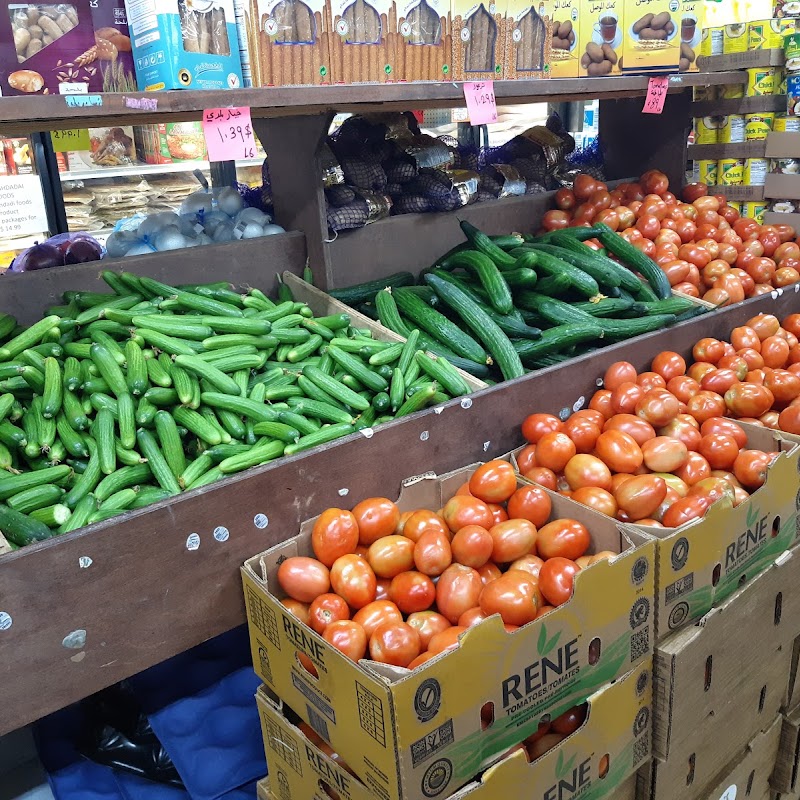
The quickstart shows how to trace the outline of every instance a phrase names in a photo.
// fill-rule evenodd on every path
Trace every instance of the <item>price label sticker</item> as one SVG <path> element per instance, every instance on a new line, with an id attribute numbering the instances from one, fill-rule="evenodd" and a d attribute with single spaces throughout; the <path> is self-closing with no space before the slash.
<path id="1" fill-rule="evenodd" d="M 88 129 L 70 129 L 68 130 L 52 131 L 51 136 L 54 152 L 81 151 L 87 151 L 91 149 L 90 137 Z"/>
<path id="2" fill-rule="evenodd" d="M 497 112 L 495 96 L 493 88 L 493 80 L 480 82 L 464 82 L 463 88 L 471 125 L 480 125 L 492 123 L 497 121 Z"/>
<path id="3" fill-rule="evenodd" d="M 650 77 L 648 84 L 648 89 L 643 109 L 643 113 L 654 114 L 661 114 L 663 110 L 665 100 L 669 83 L 669 76 L 663 76 L 661 77 Z"/>
<path id="4" fill-rule="evenodd" d="M 208 153 L 208 161 L 233 161 L 241 159 L 251 159 L 256 157 L 256 141 L 252 127 L 250 107 L 206 109 L 203 113 L 202 122 Z"/>

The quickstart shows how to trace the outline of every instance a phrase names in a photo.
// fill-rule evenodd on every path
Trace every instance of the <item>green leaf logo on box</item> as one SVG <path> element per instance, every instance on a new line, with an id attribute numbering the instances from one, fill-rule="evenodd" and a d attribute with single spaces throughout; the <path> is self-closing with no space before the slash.
<path id="1" fill-rule="evenodd" d="M 552 651 L 557 644 L 561 634 L 560 630 L 548 641 L 546 625 L 542 625 L 538 638 L 537 645 L 538 656 L 543 657 Z"/>

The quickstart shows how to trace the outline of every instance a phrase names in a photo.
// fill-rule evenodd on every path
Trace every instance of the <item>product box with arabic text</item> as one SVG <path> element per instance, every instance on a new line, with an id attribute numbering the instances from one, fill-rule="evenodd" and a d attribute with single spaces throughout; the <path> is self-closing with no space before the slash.
<path id="1" fill-rule="evenodd" d="M 591 534 L 590 554 L 608 550 L 620 554 L 612 559 L 599 561 L 576 575 L 573 595 L 567 602 L 511 634 L 506 632 L 499 617 L 492 617 L 462 633 L 458 647 L 437 656 L 411 672 L 370 661 L 352 662 L 289 612 L 276 577 L 279 565 L 290 556 L 311 555 L 311 519 L 302 524 L 300 534 L 245 562 L 242 572 L 254 668 L 270 689 L 299 713 L 305 722 L 324 721 L 329 741 L 376 796 L 397 800 L 415 800 L 459 789 L 501 753 L 536 731 L 543 714 L 558 715 L 582 701 L 610 681 L 649 659 L 653 642 L 654 542 L 598 513 L 551 492 L 552 518 L 573 518 L 583 523 Z M 473 465 L 441 477 L 424 476 L 407 480 L 397 502 L 400 510 L 440 509 L 477 467 Z M 492 702 L 496 722 L 486 730 L 481 729 L 481 708 Z"/>
<path id="2" fill-rule="evenodd" d="M 681 48 L 680 0 L 624 0 L 623 16 L 624 24 L 621 46 L 622 72 L 628 74 L 638 74 L 678 72 Z"/>
<path id="3" fill-rule="evenodd" d="M 799 539 L 796 507 L 800 469 L 800 450 L 789 437 L 762 427 L 740 423 L 748 435 L 747 448 L 779 453 L 767 472 L 766 482 L 745 501 L 733 509 L 723 500 L 713 505 L 703 517 L 678 528 L 636 527 L 656 538 L 657 558 L 657 640 L 697 619 L 734 592 L 743 581 L 757 575 L 785 550 L 791 548 Z"/>
<path id="4" fill-rule="evenodd" d="M 489 767 L 478 780 L 471 782 L 454 794 L 448 794 L 444 787 L 431 786 L 426 797 L 446 797 L 450 800 L 498 800 L 502 798 L 555 800 L 574 796 L 590 800 L 633 800 L 634 772 L 649 757 L 652 687 L 651 665 L 649 659 L 615 682 L 604 686 L 589 698 L 587 718 L 581 727 L 535 761 L 528 763 L 524 753 L 518 752 Z M 262 686 L 256 694 L 269 772 L 269 788 L 264 787 L 265 796 L 280 800 L 323 800 L 332 796 L 354 800 L 374 800 L 381 795 L 364 785 L 339 761 L 335 761 L 298 727 L 299 719 L 290 708 Z M 442 759 L 437 774 L 447 774 L 446 760 Z"/>
<path id="5" fill-rule="evenodd" d="M 542 2 L 537 5 L 529 0 L 508 0 L 507 11 L 507 20 L 506 59 L 504 72 L 506 79 L 525 79 L 550 77 L 550 68 L 552 63 L 553 27 L 551 18 L 546 15 Z"/>
<path id="6" fill-rule="evenodd" d="M 133 53 L 139 89 L 143 91 L 182 89 L 232 89 L 242 87 L 243 81 L 234 0 L 125 0 L 133 47 Z"/>
<path id="7" fill-rule="evenodd" d="M 581 5 L 580 14 L 580 43 L 579 72 L 580 76 L 598 77 L 621 74 L 622 39 L 624 32 L 624 0 L 584 0 Z"/>
<path id="8" fill-rule="evenodd" d="M 581 17 L 586 3 L 581 0 L 540 0 L 539 13 L 548 19 L 552 31 L 551 35 L 550 78 L 576 77 L 580 75 L 580 59 L 585 50 L 585 45 L 581 40 Z"/>
<path id="9" fill-rule="evenodd" d="M 507 39 L 507 28 L 512 22 L 511 17 L 507 18 L 507 0 L 499 0 L 495 2 L 488 0 L 452 0 L 451 5 L 452 31 L 452 80 L 460 81 L 498 80 L 504 78 L 505 51 Z"/>

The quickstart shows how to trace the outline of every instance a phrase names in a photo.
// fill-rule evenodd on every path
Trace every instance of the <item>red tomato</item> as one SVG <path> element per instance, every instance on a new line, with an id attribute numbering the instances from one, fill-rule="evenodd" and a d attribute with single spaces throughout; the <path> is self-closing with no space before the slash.
<path id="1" fill-rule="evenodd" d="M 416 629 L 403 622 L 386 622 L 377 627 L 369 641 L 369 650 L 371 659 L 375 661 L 401 667 L 407 667 L 420 654 L 421 646 L 420 636 Z"/>
<path id="2" fill-rule="evenodd" d="M 651 517 L 665 498 L 667 490 L 667 484 L 663 479 L 653 475 L 640 475 L 632 478 L 620 486 L 615 493 L 615 498 L 620 509 L 626 513 L 631 520 L 636 520 Z"/>
<path id="3" fill-rule="evenodd" d="M 689 452 L 686 463 L 675 472 L 676 476 L 690 486 L 710 476 L 711 469 L 705 457 L 696 452 Z"/>
<path id="4" fill-rule="evenodd" d="M 428 610 L 434 602 L 436 595 L 436 588 L 429 576 L 415 571 L 410 571 L 397 575 L 392 579 L 389 589 L 389 597 L 404 614 Z"/>
<path id="5" fill-rule="evenodd" d="M 671 472 L 681 467 L 687 461 L 689 452 L 687 447 L 682 441 L 665 436 L 659 436 L 643 444 L 642 451 L 645 466 L 654 472 Z"/>
<path id="6" fill-rule="evenodd" d="M 548 231 L 562 229 L 568 227 L 571 220 L 569 213 L 564 210 L 549 210 L 543 215 L 542 222 L 542 227 Z"/>
<path id="7" fill-rule="evenodd" d="M 716 369 L 707 373 L 703 377 L 700 383 L 701 389 L 723 395 L 733 384 L 738 382 L 739 379 L 736 373 L 731 369 Z"/>
<path id="8" fill-rule="evenodd" d="M 457 624 L 464 628 L 468 628 L 478 624 L 487 618 L 479 606 L 466 610 L 459 618 Z"/>
<path id="9" fill-rule="evenodd" d="M 327 642 L 346 656 L 356 662 L 365 656 L 367 645 L 367 636 L 363 628 L 355 622 L 347 620 L 339 620 L 332 623 L 326 627 L 322 635 Z"/>
<path id="10" fill-rule="evenodd" d="M 351 512 L 336 508 L 329 508 L 318 517 L 313 526 L 311 540 L 312 548 L 317 559 L 327 567 L 331 567 L 335 560 L 342 555 L 354 552 L 359 542 L 359 528 L 355 517 Z"/>
<path id="11" fill-rule="evenodd" d="M 626 382 L 621 384 L 612 391 L 611 400 L 611 406 L 614 414 L 626 414 L 633 413 L 638 402 L 645 393 L 645 389 L 636 383 L 630 382 Z"/>
<path id="12" fill-rule="evenodd" d="M 776 368 L 784 368 L 788 360 L 790 347 L 786 340 L 778 336 L 769 336 L 763 340 L 760 353 L 764 361 L 765 367 Z"/>
<path id="13" fill-rule="evenodd" d="M 414 546 L 413 555 L 414 564 L 417 570 L 423 574 L 433 577 L 439 576 L 452 562 L 452 552 L 450 542 L 447 536 L 437 531 L 426 531 L 418 540 Z"/>
<path id="14" fill-rule="evenodd" d="M 611 407 L 611 391 L 605 389 L 596 391 L 590 400 L 589 407 L 590 410 L 595 410 L 603 414 L 606 419 L 610 418 L 614 413 Z"/>
<path id="15" fill-rule="evenodd" d="M 539 577 L 539 587 L 544 597 L 552 606 L 557 607 L 568 601 L 573 593 L 575 576 L 580 570 L 575 562 L 562 557 L 555 557 L 545 561 L 541 569 Z"/>
<path id="16" fill-rule="evenodd" d="M 330 572 L 331 585 L 334 591 L 346 600 L 350 607 L 359 609 L 376 599 L 376 576 L 369 564 L 357 555 L 349 554 L 341 557 L 334 562 Z"/>
<path id="17" fill-rule="evenodd" d="M 483 588 L 483 582 L 480 575 L 475 569 L 459 564 L 451 564 L 439 578 L 436 588 L 436 603 L 440 613 L 453 624 L 459 621 L 462 614 L 468 610 L 475 607 L 479 604 L 479 597 Z"/>
<path id="18" fill-rule="evenodd" d="M 352 511 L 358 525 L 360 543 L 368 547 L 372 543 L 380 538 L 394 533 L 399 521 L 400 512 L 395 503 L 386 498 L 369 498 L 357 504 Z"/>
<path id="19" fill-rule="evenodd" d="M 669 179 L 664 173 L 656 170 L 650 170 L 642 175 L 641 182 L 642 190 L 647 194 L 662 195 L 666 193 L 669 187 Z"/>
<path id="20" fill-rule="evenodd" d="M 607 368 L 603 378 L 604 389 L 613 390 L 623 383 L 636 381 L 638 374 L 635 368 L 630 362 L 620 361 L 614 363 Z"/>
<path id="21" fill-rule="evenodd" d="M 562 471 L 568 462 L 576 453 L 576 446 L 568 436 L 562 432 L 547 433 L 538 441 L 536 455 L 537 464 L 557 472 Z"/>
<path id="22" fill-rule="evenodd" d="M 570 709 L 551 721 L 551 727 L 554 732 L 564 735 L 570 735 L 582 725 L 586 718 L 587 707 L 585 703 Z"/>
<path id="23" fill-rule="evenodd" d="M 557 486 L 558 480 L 556 475 L 553 471 L 543 467 L 535 467 L 522 474 L 525 478 L 544 487 L 553 491 L 557 491 Z"/>
<path id="24" fill-rule="evenodd" d="M 628 414 L 620 414 L 612 417 L 605 424 L 604 431 L 615 430 L 621 431 L 631 436 L 640 446 L 649 439 L 654 438 L 656 434 L 652 425 L 646 421 L 634 415 Z"/>
<path id="25" fill-rule="evenodd" d="M 321 634 L 330 623 L 340 620 L 348 620 L 350 616 L 350 610 L 344 599 L 337 594 L 327 593 L 316 597 L 312 602 L 309 609 L 309 624 L 312 629 Z"/>
<path id="26" fill-rule="evenodd" d="M 486 563 L 491 556 L 493 547 L 493 540 L 488 530 L 480 526 L 470 525 L 460 529 L 454 536 L 450 544 L 454 561 L 463 565 L 476 569 Z"/>
<path id="27" fill-rule="evenodd" d="M 597 440 L 595 451 L 596 455 L 614 472 L 633 473 L 641 466 L 643 459 L 642 450 L 633 437 L 624 431 L 611 429 L 604 432 Z"/>
<path id="28" fill-rule="evenodd" d="M 384 578 L 377 578 L 376 583 L 376 601 L 381 600 L 389 600 L 389 591 L 391 580 Z"/>
<path id="29" fill-rule="evenodd" d="M 705 391 L 701 391 L 687 402 L 687 413 L 701 424 L 708 418 L 725 415 L 726 407 L 726 401 L 716 393 Z M 729 391 L 733 391 L 733 387 Z"/>
<path id="30" fill-rule="evenodd" d="M 800 434 L 800 406 L 796 405 L 791 405 L 780 412 L 778 424 L 781 430 L 797 435 Z"/>
<path id="31" fill-rule="evenodd" d="M 281 601 L 282 605 L 304 624 L 308 625 L 310 621 L 310 606 L 306 603 L 302 603 L 289 597 L 282 599 Z"/>
<path id="32" fill-rule="evenodd" d="M 611 517 L 616 515 L 618 508 L 616 501 L 612 493 L 606 490 L 595 487 L 583 487 L 574 491 L 571 498 L 575 501 L 594 509 Z"/>
<path id="33" fill-rule="evenodd" d="M 436 531 L 450 537 L 450 530 L 442 517 L 434 512 L 424 509 L 420 509 L 412 513 L 407 519 L 402 532 L 404 536 L 414 542 L 418 540 L 423 533 L 430 531 Z M 471 495 L 458 495 L 456 496 L 471 498 Z"/>
<path id="34" fill-rule="evenodd" d="M 510 462 L 499 460 L 492 460 L 481 465 L 470 478 L 469 487 L 471 494 L 486 503 L 503 503 L 513 494 L 517 486 L 516 474 Z"/>
<path id="35" fill-rule="evenodd" d="M 751 382 L 740 382 L 735 384 L 725 393 L 724 402 L 731 414 L 740 417 L 758 417 L 770 410 L 774 402 L 774 397 L 771 391 L 765 387 Z M 725 408 L 721 412 L 712 416 L 723 416 Z"/>
<path id="36" fill-rule="evenodd" d="M 488 562 L 481 567 L 477 569 L 482 581 L 483 585 L 486 585 L 500 576 L 501 572 L 498 566 L 492 562 Z"/>
<path id="37" fill-rule="evenodd" d="M 678 399 L 665 389 L 654 389 L 645 393 L 636 406 L 636 415 L 643 419 L 655 427 L 660 427 L 665 425 L 677 416 L 680 410 Z"/>
<path id="38" fill-rule="evenodd" d="M 574 490 L 586 486 L 594 486 L 608 490 L 611 486 L 611 473 L 607 465 L 600 459 L 594 456 L 586 454 L 582 454 L 572 457 L 565 467 L 564 474 L 570 489 Z"/>
<path id="39" fill-rule="evenodd" d="M 536 444 L 529 444 L 521 449 L 516 455 L 517 462 L 520 473 L 523 475 L 531 469 L 537 466 L 535 455 L 536 448 Z"/>
<path id="40" fill-rule="evenodd" d="M 538 556 L 529 554 L 511 563 L 508 570 L 521 570 L 530 574 L 537 579 L 544 560 Z"/>
<path id="41" fill-rule="evenodd" d="M 692 355 L 696 361 L 716 364 L 719 359 L 723 357 L 725 348 L 722 342 L 713 338 L 706 337 L 700 339 L 693 347 Z"/>
<path id="42" fill-rule="evenodd" d="M 597 439 L 601 433 L 601 426 L 595 422 L 585 417 L 578 417 L 573 415 L 565 422 L 563 430 L 572 440 L 578 453 L 588 453 L 593 451 Z"/>
<path id="43" fill-rule="evenodd" d="M 658 372 L 642 372 L 637 379 L 637 384 L 646 392 L 655 389 L 662 389 L 666 388 L 666 381 Z"/>
<path id="44" fill-rule="evenodd" d="M 508 500 L 508 513 L 510 518 L 528 520 L 538 528 L 546 523 L 550 516 L 552 505 L 550 498 L 542 489 L 536 486 L 522 486 Z"/>
<path id="45" fill-rule="evenodd" d="M 431 611 L 411 613 L 407 620 L 407 624 L 416 630 L 420 638 L 420 650 L 426 651 L 432 637 L 450 627 L 451 623 L 441 614 Z M 401 617 L 399 621 L 403 621 Z"/>
<path id="46" fill-rule="evenodd" d="M 665 426 L 658 429 L 659 437 L 666 437 L 676 440 L 684 445 L 687 450 L 696 451 L 702 437 L 700 431 L 693 425 L 683 420 L 677 418 Z M 642 446 L 643 454 L 649 442 Z M 645 465 L 648 461 L 645 457 Z M 654 470 L 657 471 L 665 471 L 663 470 Z"/>
<path id="47" fill-rule="evenodd" d="M 711 469 L 717 469 L 730 470 L 739 452 L 739 445 L 734 437 L 724 433 L 711 433 L 703 436 L 697 451 L 708 461 Z"/>
<path id="48" fill-rule="evenodd" d="M 590 534 L 583 524 L 573 519 L 556 519 L 538 530 L 537 547 L 540 554 L 545 560 L 557 556 L 573 560 L 585 554 L 591 542 Z"/>
<path id="49" fill-rule="evenodd" d="M 283 591 L 291 598 L 302 603 L 311 603 L 316 597 L 329 591 L 330 587 L 330 574 L 328 568 L 316 559 L 300 556 L 295 556 L 286 559 L 280 566 L 278 570 L 278 581 Z"/>
<path id="50" fill-rule="evenodd" d="M 492 560 L 497 564 L 508 563 L 530 553 L 536 554 L 537 536 L 536 527 L 526 519 L 510 519 L 505 522 L 492 527 L 489 532 L 493 540 Z"/>
<path id="51" fill-rule="evenodd" d="M 443 515 L 446 523 L 453 533 L 468 525 L 477 525 L 489 529 L 494 525 L 494 519 L 491 511 L 484 502 L 473 497 L 455 496 L 448 501 L 443 510 Z"/>
<path id="52" fill-rule="evenodd" d="M 367 560 L 377 577 L 391 578 L 400 573 L 412 569 L 414 562 L 414 542 L 407 537 L 394 534 L 377 540 L 370 545 L 367 555 Z"/>
<path id="53" fill-rule="evenodd" d="M 575 177 L 573 184 L 573 193 L 578 200 L 587 200 L 597 189 L 597 181 L 591 176 L 587 174 L 581 173 Z"/>
<path id="54" fill-rule="evenodd" d="M 740 451 L 734 463 L 733 470 L 735 476 L 742 486 L 750 491 L 754 491 L 762 486 L 766 478 L 768 468 L 772 460 L 772 456 L 761 451 L 744 449 Z"/>
<path id="55" fill-rule="evenodd" d="M 708 499 L 700 495 L 683 497 L 673 503 L 663 516 L 662 523 L 666 528 L 676 528 L 681 526 L 692 520 L 702 517 L 708 509 L 709 503 Z"/>
<path id="56" fill-rule="evenodd" d="M 434 655 L 458 646 L 458 638 L 468 628 L 454 625 L 435 635 L 430 640 L 428 648 L 428 652 Z"/>
<path id="57" fill-rule="evenodd" d="M 652 370 L 662 376 L 665 381 L 669 381 L 674 378 L 685 375 L 686 367 L 685 359 L 677 353 L 670 351 L 662 351 L 653 360 L 652 365 Z"/>
<path id="58" fill-rule="evenodd" d="M 745 448 L 747 444 L 747 435 L 742 427 L 732 420 L 721 417 L 714 417 L 705 421 L 701 426 L 700 431 L 703 436 L 711 434 L 726 434 L 733 437 L 737 444 L 738 448 Z"/>
<path id="59" fill-rule="evenodd" d="M 487 616 L 499 613 L 504 623 L 521 626 L 535 619 L 538 612 L 538 601 L 539 588 L 537 582 L 529 573 L 518 570 L 510 570 L 482 589 L 479 600 L 480 607 Z"/>
<path id="60" fill-rule="evenodd" d="M 361 625 L 365 631 L 369 639 L 379 625 L 385 622 L 403 622 L 402 614 L 394 602 L 383 600 L 376 600 L 368 604 L 356 612 L 353 616 L 353 621 Z"/>

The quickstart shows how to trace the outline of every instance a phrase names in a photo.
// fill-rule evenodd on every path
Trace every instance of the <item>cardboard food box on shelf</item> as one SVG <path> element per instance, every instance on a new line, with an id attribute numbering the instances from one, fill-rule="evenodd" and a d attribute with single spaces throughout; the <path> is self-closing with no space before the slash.
<path id="1" fill-rule="evenodd" d="M 796 710 L 792 715 L 781 717 L 781 730 L 779 744 L 770 786 L 783 798 L 797 797 L 800 792 L 800 781 L 798 781 L 798 768 L 800 764 L 800 710 Z"/>
<path id="2" fill-rule="evenodd" d="M 507 0 L 494 1 L 490 0 L 452 0 L 451 7 L 453 52 L 452 57 L 452 79 L 456 81 L 495 80 L 504 78 L 505 51 L 508 26 L 512 24 L 512 19 L 507 16 Z"/>
<path id="3" fill-rule="evenodd" d="M 203 0 L 199 3 L 192 0 L 146 0 L 142 2 L 126 0 L 138 88 L 143 91 L 182 89 L 231 89 L 241 87 L 243 83 L 235 12 L 233 0 Z"/>
<path id="4" fill-rule="evenodd" d="M 568 602 L 512 634 L 506 633 L 499 617 L 492 617 L 464 633 L 457 648 L 434 659 L 424 668 L 412 672 L 365 660 L 357 665 L 296 619 L 282 604 L 276 570 L 287 557 L 312 554 L 310 535 L 315 519 L 304 522 L 298 535 L 245 562 L 242 572 L 254 667 L 259 677 L 309 724 L 324 723 L 328 741 L 376 796 L 399 800 L 423 800 L 436 784 L 438 795 L 457 790 L 506 749 L 536 730 L 543 714 L 558 715 L 595 693 L 602 685 L 649 661 L 652 647 L 653 542 L 591 510 L 551 492 L 552 517 L 576 518 L 588 527 L 592 538 L 590 553 L 608 549 L 620 555 L 597 563 L 576 577 L 574 594 Z M 472 465 L 438 478 L 430 474 L 406 480 L 397 501 L 401 510 L 440 508 L 478 465 Z M 481 708 L 493 702 L 495 724 L 482 732 Z"/>
<path id="5" fill-rule="evenodd" d="M 740 423 L 747 431 L 749 448 L 781 453 L 769 468 L 765 483 L 746 501 L 734 508 L 726 508 L 723 503 L 716 503 L 703 517 L 676 529 L 635 526 L 656 539 L 657 563 L 656 596 L 656 641 L 697 619 L 733 593 L 743 581 L 760 573 L 779 555 L 798 541 L 796 497 L 797 477 L 800 472 L 800 448 L 773 430 Z"/>
<path id="6" fill-rule="evenodd" d="M 399 37 L 397 47 L 397 80 L 409 81 L 434 81 L 449 80 L 451 73 L 451 63 L 453 50 L 450 0 L 401 0 L 398 9 Z"/>
<path id="7" fill-rule="evenodd" d="M 704 0 L 681 0 L 679 11 L 680 17 L 678 22 L 680 43 L 679 66 L 679 72 L 695 72 L 700 70 L 698 62 L 703 34 Z"/>
<path id="8" fill-rule="evenodd" d="M 550 77 L 550 68 L 552 64 L 552 45 L 553 41 L 552 20 L 545 14 L 542 2 L 536 3 L 531 0 L 508 0 L 505 75 L 506 79 L 526 79 Z"/>
<path id="9" fill-rule="evenodd" d="M 68 3 L 29 3 L 7 2 L 0 7 L 0 95 L 51 94 L 65 94 L 103 91 L 103 65 L 111 62 L 112 50 L 96 40 L 93 19 L 93 3 L 88 0 L 72 0 Z"/>
<path id="10" fill-rule="evenodd" d="M 66 153 L 66 170 L 80 172 L 134 165 L 137 161 L 136 146 L 134 140 L 134 130 L 132 126 L 121 127 L 117 126 L 108 128 L 88 128 L 90 149 L 86 150 L 71 150 Z"/>
<path id="11" fill-rule="evenodd" d="M 643 3 L 639 0 L 625 0 L 623 14 L 625 23 L 622 39 L 622 72 L 629 74 L 637 73 L 641 74 L 673 72 L 678 71 L 681 51 L 681 30 L 680 3 L 676 0 L 649 0 Z"/>
<path id="12" fill-rule="evenodd" d="M 581 4 L 580 12 L 579 59 L 579 75 L 593 77 L 621 74 L 622 41 L 625 27 L 623 14 L 624 8 L 624 0 L 584 0 Z"/>
<path id="13" fill-rule="evenodd" d="M 136 126 L 135 131 L 136 145 L 140 157 L 148 164 L 167 164 L 185 161 L 205 161 L 207 157 L 206 143 L 200 122 L 184 122 L 180 123 L 161 123 L 145 126 Z"/>
<path id="14" fill-rule="evenodd" d="M 330 0 L 249 0 L 250 27 L 252 31 L 251 62 L 252 79 L 255 86 L 309 85 L 329 84 L 338 79 L 333 73 L 331 66 L 333 28 Z"/>
<path id="15" fill-rule="evenodd" d="M 551 37 L 550 78 L 578 77 L 580 73 L 580 65 L 581 57 L 585 51 L 585 45 L 581 40 L 581 15 L 584 9 L 581 0 L 540 0 L 538 13 L 546 18 L 552 30 Z"/>
<path id="16" fill-rule="evenodd" d="M 116 93 L 136 91 L 137 85 L 130 33 L 124 0 L 91 0 L 92 15 L 98 59 L 95 63 L 100 71 L 102 78 L 102 91 Z"/>
<path id="17" fill-rule="evenodd" d="M 425 797 L 446 797 L 450 800 L 497 800 L 504 798 L 519 800 L 581 797 L 611 800 L 631 800 L 635 783 L 634 772 L 649 756 L 652 682 L 651 664 L 647 661 L 613 683 L 605 685 L 588 699 L 589 708 L 586 721 L 579 729 L 534 762 L 529 764 L 523 753 L 518 752 L 489 767 L 481 777 L 452 794 L 448 793 L 445 780 L 453 766 L 444 758 L 432 763 Z M 297 716 L 263 685 L 256 694 L 269 772 L 270 791 L 276 800 L 322 800 L 333 795 L 351 800 L 373 800 L 384 795 L 369 787 L 331 758 L 297 726 Z"/>

